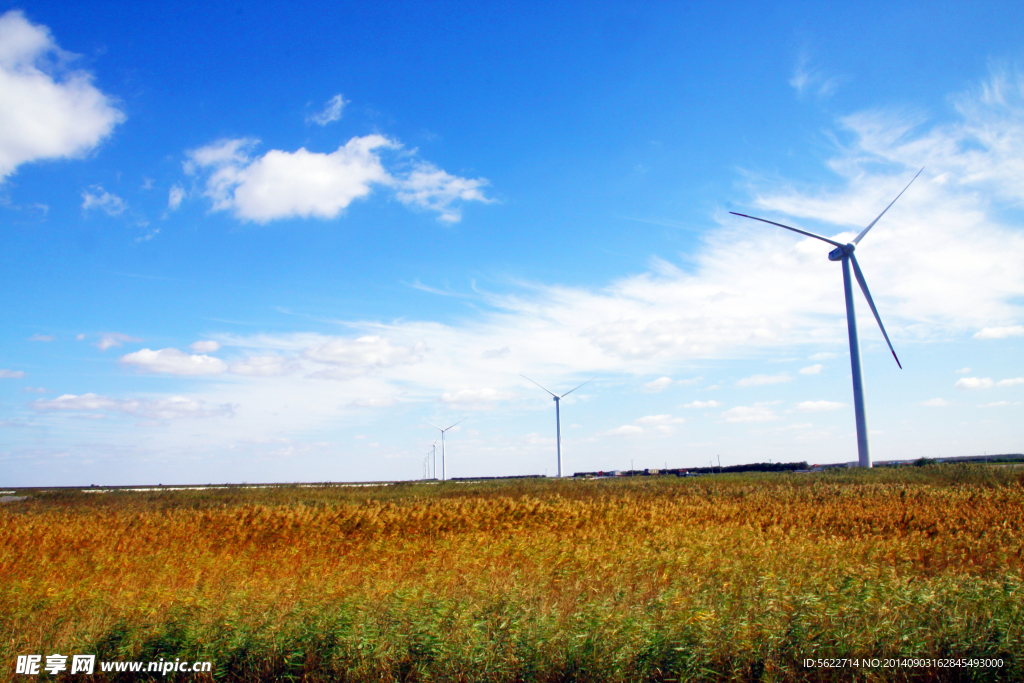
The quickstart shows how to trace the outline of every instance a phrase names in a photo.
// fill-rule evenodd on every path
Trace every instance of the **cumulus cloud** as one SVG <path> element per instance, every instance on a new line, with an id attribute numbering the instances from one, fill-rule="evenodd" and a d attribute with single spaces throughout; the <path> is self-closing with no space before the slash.
<path id="1" fill-rule="evenodd" d="M 737 381 L 736 385 L 741 387 L 756 386 L 784 383 L 792 380 L 792 378 L 786 374 L 772 375 L 757 374 Z"/>
<path id="2" fill-rule="evenodd" d="M 778 416 L 769 408 L 762 406 L 738 406 L 722 413 L 723 420 L 728 423 L 743 423 L 772 421 L 778 419 Z"/>
<path id="3" fill-rule="evenodd" d="M 685 423 L 685 418 L 673 418 L 671 414 L 661 414 L 642 417 L 634 421 L 638 425 L 649 426 L 670 425 Z"/>
<path id="4" fill-rule="evenodd" d="M 85 212 L 92 209 L 101 210 L 109 216 L 117 216 L 124 212 L 126 205 L 124 201 L 118 196 L 104 190 L 102 186 L 95 185 L 82 193 L 83 201 L 81 207 Z"/>
<path id="5" fill-rule="evenodd" d="M 242 361 L 233 363 L 230 367 L 230 371 L 235 374 L 266 377 L 284 375 L 293 371 L 298 367 L 296 363 L 287 357 L 276 355 L 269 355 L 265 356 L 252 356 Z"/>
<path id="6" fill-rule="evenodd" d="M 971 371 L 971 367 L 966 367 L 953 371 L 958 374 L 965 374 Z"/>
<path id="7" fill-rule="evenodd" d="M 659 393 L 668 387 L 672 385 L 673 381 L 672 378 L 666 376 L 644 384 L 642 389 L 646 393 Z"/>
<path id="8" fill-rule="evenodd" d="M 61 411 L 79 413 L 118 413 L 145 418 L 164 420 L 188 417 L 199 418 L 233 415 L 234 408 L 231 404 L 211 405 L 204 401 L 180 396 L 175 396 L 165 399 L 116 399 L 91 393 L 81 395 L 66 394 L 51 400 L 39 400 L 32 402 L 31 406 L 36 410 L 46 412 Z"/>
<path id="9" fill-rule="evenodd" d="M 1000 387 L 1009 386 L 1015 386 L 1019 385 L 1024 384 L 1024 378 L 1020 377 L 1016 378 L 1012 378 L 1001 380 L 995 384 Z"/>
<path id="10" fill-rule="evenodd" d="M 327 101 L 323 109 L 307 117 L 307 123 L 313 123 L 320 126 L 326 126 L 327 124 L 341 120 L 344 106 L 349 104 L 340 93 Z"/>
<path id="11" fill-rule="evenodd" d="M 1016 325 L 1017 326 L 995 327 L 988 327 L 984 328 L 975 334 L 973 338 L 982 339 L 1001 339 L 1019 336 L 1024 336 L 1024 326 Z"/>
<path id="12" fill-rule="evenodd" d="M 631 436 L 641 434 L 644 432 L 642 427 L 634 425 L 624 425 L 617 428 L 600 433 L 599 436 Z"/>
<path id="13" fill-rule="evenodd" d="M 124 343 L 141 342 L 143 340 L 119 333 L 108 333 L 102 335 L 100 339 L 96 344 L 97 348 L 103 351 L 113 347 L 121 347 Z"/>
<path id="14" fill-rule="evenodd" d="M 16 379 L 25 377 L 26 373 L 23 371 L 17 371 L 6 369 L 0 368 L 0 379 Z"/>
<path id="15" fill-rule="evenodd" d="M 703 401 L 696 400 L 683 406 L 684 408 L 703 409 L 721 407 L 723 404 L 715 400 Z"/>
<path id="16" fill-rule="evenodd" d="M 922 402 L 921 405 L 927 407 L 942 407 L 947 406 L 952 404 L 944 399 L 938 397 L 936 398 L 930 399 Z"/>
<path id="17" fill-rule="evenodd" d="M 965 390 L 990 388 L 994 385 L 993 381 L 989 378 L 965 377 L 956 382 L 955 387 L 959 389 L 967 389 Z"/>
<path id="18" fill-rule="evenodd" d="M 157 350 L 152 350 L 147 348 L 124 356 L 120 359 L 121 363 L 134 366 L 143 371 L 177 375 L 192 376 L 224 373 L 228 366 L 221 360 L 205 355 L 190 355 L 174 348 L 168 348 Z"/>
<path id="19" fill-rule="evenodd" d="M 37 160 L 80 157 L 94 149 L 126 116 L 113 105 L 112 99 L 93 86 L 91 75 L 85 71 L 61 69 L 59 65 L 66 64 L 73 56 L 60 50 L 47 27 L 29 22 L 20 10 L 11 10 L 0 16 L 0 181 L 13 174 L 20 165 Z"/>
<path id="20" fill-rule="evenodd" d="M 211 340 L 199 340 L 190 345 L 191 350 L 197 353 L 203 354 L 208 353 L 213 353 L 217 351 L 221 348 L 221 344 L 219 342 Z"/>
<path id="21" fill-rule="evenodd" d="M 185 167 L 187 173 L 206 172 L 205 195 L 212 200 L 214 210 L 229 210 L 242 220 L 266 223 L 272 220 L 295 217 L 328 219 L 336 217 L 354 201 L 367 196 L 377 187 L 393 189 L 399 201 L 439 212 L 441 221 L 454 222 L 461 218 L 455 202 L 468 201 L 489 201 L 479 189 L 487 184 L 485 180 L 453 176 L 425 162 L 416 163 L 409 172 L 386 170 L 380 152 L 401 148 L 401 143 L 381 135 L 373 134 L 353 138 L 332 153 L 311 152 L 303 148 L 293 152 L 272 149 L 260 157 L 251 155 L 259 140 L 252 139 L 228 139 L 188 152 Z"/>
<path id="22" fill-rule="evenodd" d="M 31 341 L 47 342 L 51 342 L 55 339 L 55 335 L 46 335 L 38 333 L 34 333 L 31 337 L 27 338 Z"/>
<path id="23" fill-rule="evenodd" d="M 824 366 L 820 364 L 816 364 L 799 369 L 799 374 L 810 375 L 816 375 L 820 373 Z"/>
<path id="24" fill-rule="evenodd" d="M 836 410 L 839 409 L 846 408 L 847 404 L 839 402 L 834 402 L 822 400 L 817 401 L 805 401 L 797 404 L 795 409 L 799 411 L 808 411 L 812 412 Z"/>

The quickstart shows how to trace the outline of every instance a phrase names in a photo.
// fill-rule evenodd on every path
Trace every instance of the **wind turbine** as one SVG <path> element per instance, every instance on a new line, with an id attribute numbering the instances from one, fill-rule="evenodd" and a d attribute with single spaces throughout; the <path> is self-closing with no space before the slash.
<path id="1" fill-rule="evenodd" d="M 521 376 L 535 384 L 541 388 L 552 396 L 556 407 L 556 436 L 557 458 L 558 469 L 557 474 L 558 478 L 562 478 L 562 468 L 560 448 L 560 409 L 559 411 L 560 400 L 577 389 L 594 380 L 592 378 L 559 396 L 555 394 L 533 380 L 521 374 Z"/>
<path id="2" fill-rule="evenodd" d="M 444 436 L 446 432 L 466 419 L 465 418 L 451 425 L 446 428 L 442 428 L 428 421 L 428 424 L 440 430 L 441 434 L 442 450 L 442 475 L 441 480 L 445 481 L 445 447 Z M 435 451 L 435 459 L 436 457 L 436 449 Z M 435 479 L 436 477 L 436 469 L 435 471 Z M 435 464 L 436 466 L 436 459 Z"/>
<path id="3" fill-rule="evenodd" d="M 828 254 L 829 261 L 841 261 L 842 265 L 852 374 L 858 449 L 858 463 L 860 467 L 872 468 L 872 462 L 869 450 L 867 425 L 862 381 L 861 362 L 850 270 L 851 264 L 858 283 L 890 349 L 898 366 L 902 368 L 882 323 L 854 253 L 856 247 L 868 232 L 909 187 L 924 169 L 922 168 L 889 205 L 865 228 L 853 239 L 852 243 L 844 244 L 816 234 L 764 219 L 734 212 L 729 213 L 778 226 L 828 243 L 837 247 Z"/>

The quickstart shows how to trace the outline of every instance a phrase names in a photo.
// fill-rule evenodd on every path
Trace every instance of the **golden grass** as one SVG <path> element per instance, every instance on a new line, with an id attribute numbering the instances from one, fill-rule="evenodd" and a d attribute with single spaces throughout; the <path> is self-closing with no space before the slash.
<path id="1" fill-rule="evenodd" d="M 1021 473 L 973 466 L 806 475 L 728 475 L 691 480 L 669 478 L 395 486 L 384 489 L 297 488 L 156 493 L 48 494 L 0 511 L 0 593 L 6 662 L 19 653 L 85 652 L 112 659 L 190 658 L 215 660 L 214 673 L 230 680 L 600 680 L 849 680 L 852 671 L 804 670 L 804 657 L 1001 656 L 1004 669 L 969 673 L 982 679 L 1009 680 L 1020 675 L 1024 592 L 1024 490 Z M 866 680 L 957 680 L 949 670 L 858 670 Z"/>

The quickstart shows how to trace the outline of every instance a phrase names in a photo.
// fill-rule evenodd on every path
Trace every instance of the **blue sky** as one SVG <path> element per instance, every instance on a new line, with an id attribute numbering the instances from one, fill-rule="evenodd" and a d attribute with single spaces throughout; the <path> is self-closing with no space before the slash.
<path id="1" fill-rule="evenodd" d="M 565 471 L 777 461 L 844 462 L 857 459 L 840 267 L 827 260 L 828 245 L 730 215 L 741 210 L 849 241 L 924 167 L 922 175 L 858 247 L 858 257 L 904 369 L 897 369 L 862 297 L 857 297 L 872 453 L 875 460 L 1022 451 L 1024 416 L 1024 77 L 1020 3 L 819 5 L 562 4 L 306 4 L 283 13 L 273 4 L 140 6 L 39 3 L 0 6 L 0 311 L 0 483 L 6 486 L 404 479 L 422 476 L 424 455 L 438 435 L 425 422 L 462 423 L 447 436 L 448 476 L 554 473 L 554 411 L 549 398 L 520 372 L 560 393 L 593 376 L 597 379 L 562 402 Z"/>

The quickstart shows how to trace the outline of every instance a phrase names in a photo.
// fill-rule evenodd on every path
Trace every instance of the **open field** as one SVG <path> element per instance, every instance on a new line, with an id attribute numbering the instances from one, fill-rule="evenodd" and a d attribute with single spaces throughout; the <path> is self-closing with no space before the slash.
<path id="1" fill-rule="evenodd" d="M 1024 471 L 975 465 L 941 465 L 893 470 L 576 481 L 528 480 L 474 484 L 414 484 L 372 488 L 298 488 L 44 494 L 0 507 L 0 612 L 4 677 L 12 677 L 17 654 L 96 654 L 99 660 L 213 660 L 213 674 L 180 676 L 180 680 L 434 681 L 919 680 L 1024 680 Z M 837 669 L 804 668 L 804 658 L 1002 658 L 1002 668 L 877 667 Z"/>

